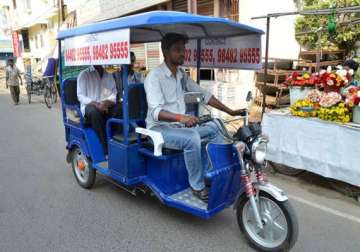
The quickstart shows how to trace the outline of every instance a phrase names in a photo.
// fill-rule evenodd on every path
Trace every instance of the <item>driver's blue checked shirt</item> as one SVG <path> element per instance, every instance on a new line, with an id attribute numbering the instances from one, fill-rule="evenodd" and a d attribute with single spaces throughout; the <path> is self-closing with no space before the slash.
<path id="1" fill-rule="evenodd" d="M 156 125 L 165 124 L 170 124 L 167 122 L 159 121 L 158 116 L 161 110 L 165 110 L 172 113 L 179 114 L 185 114 L 186 108 L 184 98 L 184 91 L 195 92 L 199 92 L 203 94 L 204 98 L 203 102 L 207 104 L 212 96 L 211 93 L 202 88 L 189 77 L 188 77 L 186 73 L 178 67 L 175 78 L 164 61 L 163 63 L 151 71 L 146 78 L 144 84 L 148 106 L 148 111 L 146 121 L 147 128 L 150 129 Z"/>

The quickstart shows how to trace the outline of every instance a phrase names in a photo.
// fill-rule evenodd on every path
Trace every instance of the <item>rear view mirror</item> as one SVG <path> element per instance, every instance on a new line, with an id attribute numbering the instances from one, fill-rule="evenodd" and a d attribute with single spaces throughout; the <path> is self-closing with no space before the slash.
<path id="1" fill-rule="evenodd" d="M 252 100 L 253 100 L 253 96 L 251 91 L 250 90 L 247 94 L 246 101 L 248 102 Z"/>

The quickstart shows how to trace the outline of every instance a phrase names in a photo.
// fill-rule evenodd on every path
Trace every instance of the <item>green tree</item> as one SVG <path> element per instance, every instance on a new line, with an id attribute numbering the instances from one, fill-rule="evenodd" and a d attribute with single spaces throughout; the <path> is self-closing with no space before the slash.
<path id="1" fill-rule="evenodd" d="M 315 31 L 322 26 L 325 29 L 321 32 L 320 45 L 322 49 L 344 49 L 348 52 L 353 48 L 356 41 L 360 39 L 360 24 L 349 25 L 348 22 L 355 19 L 360 18 L 360 13 L 347 13 L 345 14 L 336 14 L 336 31 L 332 34 L 327 31 L 329 19 L 329 15 L 310 15 L 302 16 L 296 19 L 295 28 L 295 33 L 312 31 L 311 32 L 303 35 L 297 35 L 296 38 L 301 45 L 311 50 L 315 49 L 317 45 L 318 37 Z M 303 0 L 304 10 L 309 10 L 322 9 L 336 7 L 360 6 L 360 0 Z"/>

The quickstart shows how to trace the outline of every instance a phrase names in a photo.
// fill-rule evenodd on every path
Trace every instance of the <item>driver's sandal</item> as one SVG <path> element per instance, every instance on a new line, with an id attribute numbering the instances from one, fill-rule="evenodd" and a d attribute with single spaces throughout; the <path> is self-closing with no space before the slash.
<path id="1" fill-rule="evenodd" d="M 200 190 L 195 190 L 192 188 L 191 188 L 193 195 L 200 199 L 201 200 L 207 203 L 208 201 L 209 192 L 209 188 L 208 187 L 204 187 L 204 189 Z"/>

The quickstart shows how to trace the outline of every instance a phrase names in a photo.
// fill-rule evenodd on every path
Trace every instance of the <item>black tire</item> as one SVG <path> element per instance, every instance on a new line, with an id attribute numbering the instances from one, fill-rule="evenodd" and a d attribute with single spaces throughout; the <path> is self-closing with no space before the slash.
<path id="1" fill-rule="evenodd" d="M 360 197 L 360 187 L 357 187 L 353 185 L 340 181 L 333 179 L 327 178 L 327 180 L 331 186 L 333 188 L 337 191 L 349 197 L 353 197 L 355 198 Z"/>
<path id="2" fill-rule="evenodd" d="M 31 104 L 31 88 L 32 87 L 28 86 L 26 88 L 28 100 L 28 103 Z"/>
<path id="3" fill-rule="evenodd" d="M 53 103 L 55 104 L 57 101 L 58 96 L 57 93 L 57 87 L 54 85 L 56 84 L 52 85 L 51 89 L 52 91 Z"/>
<path id="4" fill-rule="evenodd" d="M 242 218 L 245 205 L 248 201 L 250 204 L 249 198 L 245 197 L 241 200 L 236 210 L 237 220 L 240 229 L 243 233 L 252 247 L 259 251 L 270 252 L 283 252 L 291 250 L 295 244 L 297 240 L 298 236 L 298 221 L 294 210 L 292 206 L 289 201 L 281 202 L 278 201 L 270 195 L 264 192 L 260 192 L 259 198 L 264 197 L 270 200 L 279 206 L 285 217 L 287 225 L 288 232 L 287 233 L 286 238 L 279 246 L 273 247 L 265 247 L 254 240 L 251 234 L 246 229 Z"/>
<path id="5" fill-rule="evenodd" d="M 72 167 L 73 173 L 76 179 L 76 180 L 81 187 L 88 189 L 92 188 L 95 182 L 96 178 L 96 171 L 92 166 L 92 161 L 88 158 L 83 155 L 80 148 L 76 147 L 75 148 L 71 150 L 70 156 L 70 162 Z M 87 177 L 83 177 L 79 174 L 78 165 L 78 160 L 85 161 L 87 164 L 85 169 L 88 169 L 88 173 Z"/>
<path id="6" fill-rule="evenodd" d="M 292 168 L 285 165 L 279 164 L 274 162 L 268 161 L 269 165 L 277 172 L 288 176 L 295 176 L 295 177 L 300 175 L 305 172 L 304 170 L 300 169 Z"/>
<path id="7" fill-rule="evenodd" d="M 44 92 L 44 99 L 46 106 L 50 109 L 52 107 L 53 101 L 52 93 L 51 89 L 47 86 L 46 85 Z"/>

